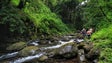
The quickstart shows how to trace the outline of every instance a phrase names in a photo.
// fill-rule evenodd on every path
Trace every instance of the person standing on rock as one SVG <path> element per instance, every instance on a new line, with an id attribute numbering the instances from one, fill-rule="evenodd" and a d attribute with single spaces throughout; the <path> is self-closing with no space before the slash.
<path id="1" fill-rule="evenodd" d="M 86 33 L 88 38 L 90 38 L 91 34 L 92 36 L 93 30 L 91 27 L 87 32 L 88 33 Z"/>
<path id="2" fill-rule="evenodd" d="M 86 29 L 84 27 L 81 31 L 81 33 L 83 36 L 84 38 L 86 35 Z"/>

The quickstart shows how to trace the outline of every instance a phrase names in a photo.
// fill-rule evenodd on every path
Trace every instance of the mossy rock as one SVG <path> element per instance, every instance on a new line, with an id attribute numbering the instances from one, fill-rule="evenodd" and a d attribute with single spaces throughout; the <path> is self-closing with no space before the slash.
<path id="1" fill-rule="evenodd" d="M 48 59 L 48 56 L 42 55 L 44 56 L 42 56 L 37 60 L 42 61 L 46 61 L 44 60 Z"/>
<path id="2" fill-rule="evenodd" d="M 65 58 L 69 58 L 73 57 L 77 55 L 77 51 L 78 51 L 77 47 L 75 43 L 70 43 L 65 45 L 64 45 L 60 51 L 62 54 L 61 55 Z M 60 54 L 60 53 L 59 52 L 59 54 Z"/>
<path id="3" fill-rule="evenodd" d="M 26 47 L 19 52 L 19 55 L 22 56 L 27 56 L 36 54 L 36 52 L 39 48 L 35 46 L 30 46 Z"/>
<path id="4" fill-rule="evenodd" d="M 18 42 L 16 43 L 15 43 L 6 48 L 6 50 L 12 50 L 10 51 L 15 50 L 20 50 L 24 48 L 25 46 L 26 48 L 26 43 L 24 42 Z"/>
<path id="5" fill-rule="evenodd" d="M 59 48 L 60 52 L 60 54 L 63 53 L 61 54 L 72 52 L 76 52 L 77 50 L 76 44 L 73 42 L 69 43 L 68 43 Z"/>

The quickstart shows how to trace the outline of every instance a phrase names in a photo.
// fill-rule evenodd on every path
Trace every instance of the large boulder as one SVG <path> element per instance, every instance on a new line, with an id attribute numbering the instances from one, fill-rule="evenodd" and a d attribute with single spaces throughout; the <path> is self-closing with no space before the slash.
<path id="1" fill-rule="evenodd" d="M 61 56 L 67 58 L 69 58 L 75 56 L 77 53 L 77 49 L 78 51 L 76 44 L 73 42 L 68 43 L 70 42 L 67 43 L 60 45 L 61 46 L 53 49 L 49 49 L 52 50 L 48 52 L 48 51 L 47 49 L 48 55 L 49 56 L 51 57 L 56 56 L 54 57 L 58 56 Z"/>
<path id="2" fill-rule="evenodd" d="M 39 48 L 36 46 L 29 46 L 27 47 L 26 47 L 20 51 L 19 50 L 19 55 L 22 56 L 27 56 L 36 54 L 36 52 Z"/>
<path id="3" fill-rule="evenodd" d="M 94 43 L 89 42 L 91 43 L 87 42 L 82 42 L 78 44 L 78 49 L 84 49 L 84 52 L 87 53 L 92 49 L 94 45 L 92 44 Z"/>
<path id="4" fill-rule="evenodd" d="M 15 50 L 20 50 L 24 48 L 25 46 L 26 48 L 26 42 L 19 42 L 15 43 L 7 47 L 6 50 L 12 50 L 10 51 Z"/>
<path id="5" fill-rule="evenodd" d="M 87 63 L 85 56 L 84 50 L 83 49 L 79 49 L 81 50 L 78 50 L 78 59 L 79 63 Z"/>

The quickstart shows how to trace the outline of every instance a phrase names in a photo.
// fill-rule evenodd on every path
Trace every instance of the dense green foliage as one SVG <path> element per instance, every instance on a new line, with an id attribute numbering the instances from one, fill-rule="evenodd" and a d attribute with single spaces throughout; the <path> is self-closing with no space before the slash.
<path id="1" fill-rule="evenodd" d="M 24 22 L 22 21 L 25 21 L 25 16 L 23 16 L 24 14 L 22 11 L 13 7 L 8 6 L 6 7 L 1 9 L 0 14 L 1 18 L 1 22 L 0 23 L 5 24 L 7 24 L 7 28 L 8 26 L 11 32 L 17 31 L 15 32 L 18 32 L 23 33 L 26 27 L 25 26 Z M 8 10 L 10 11 L 7 11 Z"/>
<path id="2" fill-rule="evenodd" d="M 49 8 L 49 5 L 46 5 L 52 3 L 51 7 L 52 6 L 56 6 L 59 2 L 61 3 L 64 1 L 60 1 L 58 2 L 57 0 L 53 1 L 55 0 L 49 0 L 47 3 L 46 0 L 27 0 L 29 1 L 25 0 L 3 0 L 5 1 L 1 1 L 0 4 L 1 4 L 0 9 L 1 7 L 0 14 L 0 24 L 2 27 L 0 28 L 3 28 L 5 26 L 7 29 L 1 32 L 5 32 L 9 34 L 14 36 L 15 35 L 27 35 L 25 36 L 30 35 L 30 36 L 33 35 L 31 36 L 36 35 L 48 35 L 61 34 L 68 33 L 70 31 L 66 25 L 67 24 L 64 24 L 58 15 L 51 11 L 51 8 Z M 64 2 L 68 1 L 70 0 L 67 0 Z M 4 34 L 5 36 L 5 33 Z"/>
<path id="3" fill-rule="evenodd" d="M 68 32 L 69 31 L 65 24 L 61 21 L 61 20 L 55 13 L 51 12 L 50 8 L 48 7 L 40 0 L 34 1 L 36 0 L 32 1 L 32 0 L 28 2 L 27 1 L 24 9 L 23 9 L 25 13 L 27 13 L 29 17 L 34 24 L 38 29 L 37 32 L 41 33 L 50 34 L 55 34 L 53 33 L 57 34 L 56 33 Z"/>
<path id="4" fill-rule="evenodd" d="M 80 8 L 82 12 L 81 14 L 83 15 L 82 21 L 83 20 L 85 22 L 84 27 L 95 27 L 96 29 L 100 29 L 104 27 L 107 27 L 110 23 L 111 25 L 111 17 L 112 17 L 111 13 L 112 15 L 111 10 L 108 9 L 111 9 L 111 1 L 109 0 L 92 0 L 88 2 L 87 5 L 83 6 Z"/>
<path id="5" fill-rule="evenodd" d="M 93 34 L 91 39 L 93 40 L 96 46 L 97 47 L 101 49 L 101 51 L 100 62 L 98 63 L 106 63 L 104 62 L 109 63 L 111 63 L 112 61 L 112 54 L 109 52 L 112 52 L 112 45 L 111 47 L 112 41 L 112 25 L 108 26 L 110 27 L 104 28 L 102 29 L 97 32 L 96 32 Z"/>
<path id="6" fill-rule="evenodd" d="M 99 59 L 99 63 L 111 63 L 112 61 L 112 57 L 111 59 L 112 55 L 111 53 L 112 51 L 112 45 L 111 47 L 112 41 L 112 11 L 111 13 L 112 4 L 111 6 L 112 1 L 110 0 L 90 0 L 90 1 L 81 7 L 80 8 L 81 12 L 80 10 L 82 17 L 83 22 L 84 20 L 84 26 L 82 27 L 89 28 L 91 27 L 95 29 L 95 33 L 92 35 L 91 40 L 93 41 L 97 48 L 101 49 L 101 54 Z"/>
<path id="7" fill-rule="evenodd" d="M 0 22 L 1 28 L 7 27 L 6 28 L 8 29 L 2 29 L 1 34 L 4 33 L 5 35 L 4 31 L 5 32 L 11 35 L 12 34 L 10 33 L 14 33 L 12 35 L 17 34 L 19 35 L 23 33 L 24 31 L 25 33 L 26 27 L 25 23 L 26 19 L 26 16 L 24 12 L 17 8 L 12 6 L 9 2 L 4 0 L 4 1 L 1 2 L 0 5 L 1 3 L 0 17 Z M 8 3 L 8 4 L 7 5 L 7 3 Z M 8 36 L 8 35 L 7 34 L 7 36 Z"/>
<path id="8" fill-rule="evenodd" d="M 110 26 L 102 29 L 93 34 L 92 38 L 93 40 L 96 39 L 103 39 L 101 40 L 108 39 L 112 39 L 112 25 L 110 25 Z"/>

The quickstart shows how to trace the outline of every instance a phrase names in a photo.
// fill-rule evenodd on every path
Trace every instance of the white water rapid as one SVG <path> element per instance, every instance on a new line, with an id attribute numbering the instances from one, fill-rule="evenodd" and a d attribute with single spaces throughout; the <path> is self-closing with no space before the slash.
<path id="1" fill-rule="evenodd" d="M 1 60 L 9 58 L 14 57 L 19 53 L 17 52 L 12 52 L 14 53 L 10 53 L 0 56 L 0 60 Z"/>
<path id="2" fill-rule="evenodd" d="M 16 60 L 9 62 L 12 63 L 21 63 L 32 60 L 33 59 L 41 57 L 43 54 L 44 56 L 44 53 L 40 53 L 38 54 L 37 54 L 33 56 L 31 56 L 20 58 Z"/>

